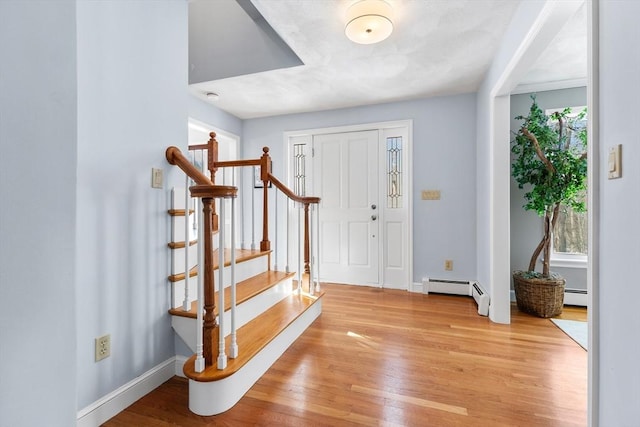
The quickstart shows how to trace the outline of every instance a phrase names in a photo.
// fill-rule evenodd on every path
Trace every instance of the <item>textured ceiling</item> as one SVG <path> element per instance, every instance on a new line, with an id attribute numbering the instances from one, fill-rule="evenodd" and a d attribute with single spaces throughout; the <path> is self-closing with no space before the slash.
<path id="1" fill-rule="evenodd" d="M 520 89 L 535 86 L 546 83 L 555 83 L 557 87 L 576 85 L 586 85 L 587 71 L 587 16 L 585 3 L 578 10 L 575 15 L 563 28 L 544 52 L 540 56 L 520 83 Z"/>
<path id="2" fill-rule="evenodd" d="M 291 113 L 323 110 L 434 96 L 473 92 L 478 88 L 520 0 L 386 0 L 395 8 L 394 32 L 387 40 L 375 45 L 358 45 L 344 36 L 344 12 L 354 0 L 252 0 L 253 4 L 275 31 L 302 61 L 304 65 L 207 81 L 191 85 L 192 92 L 203 99 L 206 92 L 217 92 L 221 97 L 214 103 L 217 107 L 243 119 Z M 542 64 L 535 74 L 527 77 L 533 81 L 545 73 Z M 245 55 L 245 61 L 252 61 L 251 55 Z M 227 0 L 216 0 L 221 4 Z"/>

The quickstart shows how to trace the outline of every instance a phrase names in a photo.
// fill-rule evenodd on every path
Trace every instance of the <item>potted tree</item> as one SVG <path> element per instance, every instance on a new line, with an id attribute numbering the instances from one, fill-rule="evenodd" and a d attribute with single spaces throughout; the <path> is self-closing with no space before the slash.
<path id="1" fill-rule="evenodd" d="M 560 314 L 563 308 L 565 280 L 558 274 L 550 272 L 549 264 L 551 252 L 552 235 L 560 212 L 568 206 L 577 212 L 585 211 L 584 192 L 586 188 L 587 162 L 586 144 L 587 140 L 586 126 L 579 129 L 574 125 L 583 120 L 586 114 L 586 110 L 572 117 L 570 108 L 548 115 L 538 106 L 534 95 L 528 116 L 517 116 L 523 123 L 511 144 L 511 151 L 513 155 L 512 174 L 520 189 L 526 189 L 524 209 L 534 211 L 543 218 L 544 230 L 542 238 L 533 252 L 527 271 L 514 271 L 513 276 L 517 305 L 520 310 L 543 317 L 550 317 Z M 542 272 L 536 272 L 536 263 L 542 254 Z"/>

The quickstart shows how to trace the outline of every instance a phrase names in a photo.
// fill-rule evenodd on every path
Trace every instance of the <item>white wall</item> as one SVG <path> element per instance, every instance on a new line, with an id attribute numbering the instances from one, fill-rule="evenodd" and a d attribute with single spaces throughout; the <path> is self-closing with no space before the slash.
<path id="1" fill-rule="evenodd" d="M 76 129 L 76 30 L 75 1 L 40 2 L 0 1 L 0 302 L 0 420 L 0 426 L 38 426 L 67 427 L 76 424 L 76 385 L 75 275 Z"/>
<path id="2" fill-rule="evenodd" d="M 167 310 L 170 305 L 169 270 L 169 222 L 167 214 L 170 185 L 184 182 L 180 171 L 166 162 L 164 153 L 167 146 L 175 145 L 185 150 L 187 145 L 187 2 L 180 0 L 146 1 L 131 2 L 109 1 L 77 3 L 78 43 L 78 116 L 77 259 L 77 344 L 78 410 L 83 408 L 174 355 L 174 339 Z M 94 337 L 111 333 L 112 355 L 100 362 L 94 362 Z M 164 168 L 165 184 L 162 190 L 150 188 L 151 167 Z"/>
<path id="3" fill-rule="evenodd" d="M 443 278 L 476 279 L 475 221 L 475 94 L 434 98 L 328 111 L 245 120 L 244 124 L 242 158 L 256 158 L 261 155 L 263 146 L 270 146 L 276 176 L 286 179 L 285 171 L 286 155 L 282 133 L 289 131 L 408 119 L 413 119 L 413 208 L 414 269 L 412 277 L 414 282 L 419 282 L 423 276 Z M 421 201 L 420 194 L 423 189 L 439 189 L 443 193 L 440 201 Z M 444 258 L 454 259 L 454 270 L 450 272 L 444 271 Z M 284 221 L 278 229 L 285 230 Z"/>
<path id="4" fill-rule="evenodd" d="M 533 251 L 543 235 L 543 221 L 535 212 L 524 210 L 523 206 L 526 202 L 524 195 L 526 191 L 519 188 L 512 176 L 510 191 L 510 216 L 511 270 L 522 270 L 527 269 Z M 544 110 L 576 106 L 586 106 L 586 87 L 539 92 L 535 94 L 538 105 Z M 512 133 L 518 131 L 522 124 L 522 120 L 515 120 L 515 116 L 527 116 L 532 102 L 530 94 L 511 95 L 510 101 L 511 105 L 510 112 L 511 123 L 510 128 Z M 566 279 L 566 288 L 587 290 L 587 273 L 586 266 L 579 268 L 556 267 L 552 266 L 552 270 L 562 275 Z"/>
<path id="5" fill-rule="evenodd" d="M 189 117 L 204 123 L 211 125 L 242 138 L 242 120 L 228 113 L 217 108 L 216 106 L 202 100 L 191 94 L 188 100 L 188 109 Z"/>
<path id="6" fill-rule="evenodd" d="M 640 257 L 640 141 L 637 128 L 640 118 L 638 103 L 640 96 L 640 27 L 636 21 L 640 13 L 640 2 L 626 1 L 600 1 L 600 54 L 599 80 L 600 88 L 600 200 L 600 274 L 598 279 L 599 327 L 599 368 L 600 426 L 637 426 L 640 419 L 640 331 L 638 268 Z M 608 148 L 616 144 L 623 144 L 622 179 L 606 180 Z"/>

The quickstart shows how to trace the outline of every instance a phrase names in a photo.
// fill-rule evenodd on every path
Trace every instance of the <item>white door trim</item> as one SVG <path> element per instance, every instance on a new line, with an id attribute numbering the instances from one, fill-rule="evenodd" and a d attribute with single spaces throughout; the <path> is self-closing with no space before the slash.
<path id="1" fill-rule="evenodd" d="M 407 184 L 407 211 L 408 231 L 407 239 L 408 249 L 406 283 L 400 289 L 410 290 L 413 282 L 413 234 L 412 236 L 413 225 L 413 120 L 409 119 L 407 120 L 385 121 L 333 127 L 304 129 L 295 131 L 287 131 L 283 133 L 283 151 L 286 157 L 287 173 L 287 185 L 291 185 L 291 169 L 290 161 L 292 148 L 290 142 L 291 138 L 309 137 L 310 141 L 313 135 L 318 135 L 373 130 L 379 130 L 379 138 L 383 137 L 383 131 L 389 129 L 405 127 L 408 133 L 408 140 L 406 146 L 407 153 L 406 172 L 406 176 L 409 177 Z M 383 247 L 386 237 L 379 239 L 379 287 L 384 286 L 384 254 Z M 382 174 L 380 184 L 383 184 Z M 381 189 L 386 187 L 380 186 Z"/>

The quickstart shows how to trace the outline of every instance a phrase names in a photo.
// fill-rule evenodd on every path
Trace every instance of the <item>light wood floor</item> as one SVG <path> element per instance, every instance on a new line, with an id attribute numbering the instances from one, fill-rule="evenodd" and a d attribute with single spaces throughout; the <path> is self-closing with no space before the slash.
<path id="1" fill-rule="evenodd" d="M 185 379 L 175 377 L 109 421 L 105 426 L 332 426 L 368 425 L 373 426 L 585 426 L 587 422 L 587 353 L 548 320 L 521 314 L 513 305 L 511 325 L 499 325 L 477 315 L 475 303 L 468 297 L 416 294 L 400 291 L 340 285 L 326 285 L 322 315 L 247 393 L 234 408 L 218 416 L 200 417 L 188 411 L 188 385 Z M 562 317 L 586 321 L 586 309 L 567 309 Z"/>

